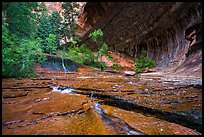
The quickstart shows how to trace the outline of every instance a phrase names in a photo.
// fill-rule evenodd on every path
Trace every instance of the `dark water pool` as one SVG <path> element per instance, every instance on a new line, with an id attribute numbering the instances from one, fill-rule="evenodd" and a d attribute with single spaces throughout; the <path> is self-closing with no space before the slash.
<path id="1" fill-rule="evenodd" d="M 76 71 L 77 69 L 80 65 L 77 63 L 69 59 L 62 58 L 58 57 L 52 57 L 48 56 L 47 58 L 41 65 L 42 68 L 49 68 L 51 70 L 56 71 L 60 70 L 66 72 L 72 71 Z"/>

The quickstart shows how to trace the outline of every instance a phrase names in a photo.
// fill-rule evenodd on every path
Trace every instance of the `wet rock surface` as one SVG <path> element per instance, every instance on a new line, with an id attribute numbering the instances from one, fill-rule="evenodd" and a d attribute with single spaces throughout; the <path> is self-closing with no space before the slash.
<path id="1" fill-rule="evenodd" d="M 105 134 L 109 135 L 116 134 L 141 134 L 156 135 L 160 134 L 163 135 L 168 134 L 177 135 L 197 135 L 201 134 L 202 120 L 202 79 L 176 78 L 167 77 L 156 75 L 144 75 L 126 76 L 123 74 L 104 72 L 94 69 L 80 68 L 75 72 L 68 73 L 57 71 L 41 71 L 36 78 L 28 79 L 3 79 L 2 82 L 2 133 L 5 134 L 67 134 L 71 135 L 76 134 Z M 58 92 L 69 88 L 75 89 L 72 92 Z M 98 102 L 100 106 L 101 111 L 97 111 L 95 106 Z M 103 116 L 107 117 L 109 120 L 104 120 L 99 112 L 103 112 Z M 59 91 L 54 91 L 52 86 L 57 86 Z"/>

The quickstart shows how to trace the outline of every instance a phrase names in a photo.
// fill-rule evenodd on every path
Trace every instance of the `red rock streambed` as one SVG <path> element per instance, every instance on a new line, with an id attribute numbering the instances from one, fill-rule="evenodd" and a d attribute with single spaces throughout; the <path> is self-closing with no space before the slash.
<path id="1" fill-rule="evenodd" d="M 202 118 L 202 89 L 197 84 L 199 80 L 180 79 L 176 79 L 161 77 L 136 75 L 138 76 L 126 76 L 119 74 L 98 71 L 94 69 L 81 68 L 76 72 L 67 73 L 56 71 L 41 71 L 37 77 L 32 79 L 3 79 L 2 84 L 2 131 L 4 135 L 11 134 L 50 134 L 65 134 L 72 135 L 77 134 L 84 135 L 88 135 L 92 134 L 97 135 L 137 134 L 160 135 L 197 135 L 201 134 Z M 61 88 L 66 87 L 73 87 L 74 93 L 63 94 L 52 90 L 51 83 Z M 95 106 L 98 102 L 102 111 L 102 117 Z M 178 121 L 180 115 L 184 120 Z"/>

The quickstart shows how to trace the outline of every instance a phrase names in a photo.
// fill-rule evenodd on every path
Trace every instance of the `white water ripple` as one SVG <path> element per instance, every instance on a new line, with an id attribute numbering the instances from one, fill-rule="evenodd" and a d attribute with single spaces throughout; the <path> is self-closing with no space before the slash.
<path id="1" fill-rule="evenodd" d="M 75 89 L 69 87 L 62 89 L 60 89 L 60 88 L 56 86 L 52 86 L 53 90 L 52 91 L 62 92 L 60 93 L 65 94 L 73 93 L 75 90 Z"/>

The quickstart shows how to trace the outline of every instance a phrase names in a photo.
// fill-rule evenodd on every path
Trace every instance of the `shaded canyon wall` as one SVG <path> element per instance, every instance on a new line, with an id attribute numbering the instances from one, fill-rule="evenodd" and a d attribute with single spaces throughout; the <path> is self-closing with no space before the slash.
<path id="1" fill-rule="evenodd" d="M 88 2 L 84 8 L 84 15 L 82 20 L 84 20 L 84 32 L 85 34 L 82 38 L 82 43 L 84 43 L 92 49 L 96 49 L 97 45 L 90 41 L 88 34 L 92 31 L 98 28 L 102 29 L 104 33 L 104 39 L 109 45 L 110 49 L 114 51 L 125 52 L 129 54 L 133 57 L 137 57 L 139 52 L 143 49 L 147 50 L 147 57 L 156 61 L 156 67 L 165 70 L 170 70 L 175 73 L 188 75 L 201 76 L 202 72 L 202 32 L 201 34 L 202 26 L 202 7 L 201 3 L 195 2 L 124 2 Z"/>

